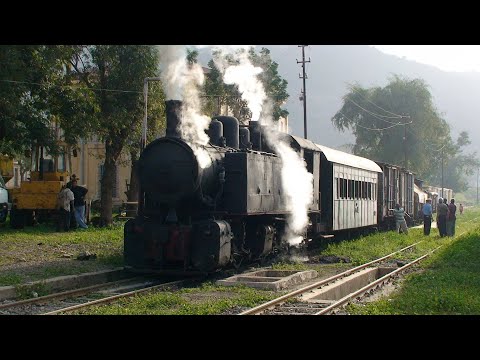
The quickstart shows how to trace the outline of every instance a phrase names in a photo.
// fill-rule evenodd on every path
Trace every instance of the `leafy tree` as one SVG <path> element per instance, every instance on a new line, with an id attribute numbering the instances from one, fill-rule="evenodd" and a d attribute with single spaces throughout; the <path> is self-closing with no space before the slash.
<path id="1" fill-rule="evenodd" d="M 84 85 L 91 89 L 96 103 L 98 104 L 99 112 L 94 124 L 96 133 L 105 145 L 104 173 L 101 182 L 101 224 L 106 225 L 112 224 L 112 195 L 115 166 L 123 150 L 130 146 L 130 148 L 135 147 L 135 143 L 139 141 L 140 128 L 142 123 L 144 111 L 143 86 L 144 78 L 157 76 L 158 62 L 158 55 L 157 50 L 154 46 L 142 45 L 94 45 L 81 47 L 76 53 L 71 62 L 73 70 Z M 154 107 L 159 105 L 159 98 L 163 98 L 162 91 L 157 91 L 149 96 L 149 103 Z"/>
<path id="2" fill-rule="evenodd" d="M 150 82 L 149 87 L 147 117 L 147 144 L 157 138 L 163 135 L 166 125 L 164 95 L 161 82 Z M 126 150 L 129 154 L 131 169 L 129 188 L 126 194 L 127 196 L 127 201 L 132 202 L 138 201 L 139 189 L 139 180 L 137 176 L 138 168 L 138 162 L 140 155 L 142 128 L 143 127 L 138 124 L 129 135 L 129 139 L 126 145 Z M 142 114 L 142 120 L 144 115 Z"/>
<path id="3" fill-rule="evenodd" d="M 219 110 L 221 106 L 228 106 L 232 111 L 234 116 L 238 118 L 243 123 L 248 122 L 251 118 L 251 114 L 245 101 L 241 99 L 241 95 L 236 85 L 228 85 L 223 82 L 223 74 L 212 59 L 208 64 L 210 70 L 206 77 L 204 88 L 206 99 L 205 112 L 211 116 L 219 114 Z M 275 120 L 288 116 L 288 111 L 282 108 L 289 96 L 287 90 L 287 81 L 280 76 L 278 72 L 278 64 L 271 59 L 270 52 L 267 48 L 262 48 L 258 55 L 252 47 L 249 51 L 248 56 L 253 65 L 263 68 L 263 72 L 258 76 L 263 85 L 267 96 L 273 103 L 273 116 Z M 225 62 L 230 65 L 235 65 L 239 63 L 236 55 L 229 55 L 224 58 Z M 218 52 L 213 54 L 214 58 L 222 55 Z M 245 50 L 239 50 L 240 53 Z"/>
<path id="4" fill-rule="evenodd" d="M 0 152 L 18 156 L 35 144 L 45 146 L 50 153 L 56 153 L 58 150 L 54 128 L 54 123 L 63 128 L 65 139 L 69 144 L 74 144 L 84 131 L 85 119 L 95 111 L 87 92 L 72 85 L 68 76 L 68 62 L 74 50 L 71 46 L 21 45 L 11 45 L 9 46 L 0 46 L 0 118 Z"/>
<path id="5" fill-rule="evenodd" d="M 287 89 L 288 82 L 279 75 L 278 70 L 278 63 L 272 61 L 270 54 L 270 50 L 266 48 L 262 48 L 258 55 L 252 47 L 249 53 L 249 57 L 253 65 L 260 67 L 264 70 L 259 76 L 264 86 L 267 97 L 273 101 L 273 116 L 274 120 L 278 120 L 281 117 L 285 117 L 289 114 L 287 110 L 280 107 L 287 101 L 289 96 Z"/>
<path id="6" fill-rule="evenodd" d="M 468 189 L 468 177 L 472 176 L 478 167 L 480 167 L 480 162 L 477 157 L 477 153 L 463 154 L 464 149 L 463 148 L 471 143 L 467 132 L 463 130 L 460 134 L 454 147 L 453 156 L 449 158 L 444 159 L 444 187 L 453 189 L 458 192 L 462 192 Z M 441 184 L 441 174 L 436 177 L 437 183 Z"/>
<path id="7" fill-rule="evenodd" d="M 221 107 L 226 106 L 232 111 L 233 115 L 243 123 L 247 122 L 251 114 L 248 110 L 247 103 L 241 99 L 241 95 L 236 85 L 225 84 L 223 80 L 223 74 L 217 66 L 213 59 L 208 62 L 209 72 L 206 76 L 204 87 L 205 97 L 204 113 L 210 115 L 210 116 L 221 115 Z M 230 64 L 235 64 L 233 58 L 227 57 L 226 61 Z M 214 56 L 220 56 L 220 53 L 214 53 Z"/>
<path id="8" fill-rule="evenodd" d="M 438 184 L 442 158 L 441 153 L 445 159 L 457 159 L 455 169 L 451 171 L 450 183 L 456 187 L 462 187 L 462 171 L 466 170 L 475 155 L 460 155 L 460 150 L 468 141 L 468 134 L 464 133 L 455 145 L 451 138 L 449 125 L 442 117 L 435 107 L 427 84 L 421 79 L 408 79 L 395 75 L 385 87 L 364 88 L 358 85 L 351 85 L 349 91 L 344 97 L 343 107 L 336 113 L 332 119 L 334 126 L 341 131 L 350 128 L 357 139 L 352 149 L 354 154 L 380 161 L 404 166 L 416 173 L 416 176 L 434 184 Z"/>

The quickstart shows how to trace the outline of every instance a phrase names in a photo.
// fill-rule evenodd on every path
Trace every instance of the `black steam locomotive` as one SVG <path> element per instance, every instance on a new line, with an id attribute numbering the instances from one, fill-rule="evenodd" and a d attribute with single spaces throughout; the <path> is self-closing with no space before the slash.
<path id="1" fill-rule="evenodd" d="M 250 122 L 248 126 L 241 126 L 235 117 L 219 116 L 212 119 L 208 132 L 210 144 L 199 147 L 204 156 L 208 156 L 210 165 L 204 168 L 200 167 L 195 150 L 182 139 L 178 129 L 181 101 L 171 100 L 166 102 L 167 123 L 166 136 L 153 141 L 142 152 L 139 162 L 140 197 L 137 216 L 125 224 L 124 254 L 126 267 L 141 270 L 191 270 L 210 271 L 231 264 L 238 265 L 245 259 L 250 260 L 264 256 L 283 246 L 282 239 L 286 229 L 286 219 L 289 214 L 286 195 L 282 186 L 282 162 L 265 140 L 265 128 L 257 122 Z M 375 229 L 389 216 L 380 205 L 389 201 L 389 184 L 380 166 L 371 160 L 338 151 L 289 134 L 283 134 L 283 140 L 303 157 L 307 169 L 313 176 L 313 200 L 309 207 L 309 224 L 304 237 L 311 238 L 346 231 Z M 413 199 L 413 175 L 408 173 L 411 179 L 406 180 L 404 189 L 412 190 L 402 200 L 408 203 Z"/>

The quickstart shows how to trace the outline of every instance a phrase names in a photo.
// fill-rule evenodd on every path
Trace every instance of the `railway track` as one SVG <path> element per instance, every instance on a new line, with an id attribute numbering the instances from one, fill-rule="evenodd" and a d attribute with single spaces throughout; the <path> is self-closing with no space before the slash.
<path id="1" fill-rule="evenodd" d="M 306 286 L 286 294 L 278 298 L 237 314 L 240 315 L 319 315 L 326 314 L 340 307 L 353 298 L 359 298 L 364 294 L 369 292 L 374 288 L 379 287 L 401 272 L 406 270 L 432 253 L 442 246 L 440 246 L 428 253 L 404 265 L 372 282 L 358 290 L 351 293 L 337 300 L 314 300 L 306 301 L 303 299 L 306 295 L 333 283 L 341 279 L 359 272 L 374 264 L 378 264 L 392 257 L 396 254 L 403 252 L 417 245 L 422 241 L 416 243 L 385 256 L 325 279 Z"/>
<path id="2" fill-rule="evenodd" d="M 61 313 L 66 313 L 91 306 L 104 303 L 108 303 L 118 299 L 136 295 L 143 292 L 163 289 L 176 286 L 180 286 L 184 283 L 194 280 L 190 278 L 176 281 L 155 279 L 150 277 L 139 276 L 129 278 L 116 281 L 99 284 L 67 291 L 60 292 L 35 298 L 5 303 L 0 305 L 0 314 L 7 315 L 29 314 L 32 315 L 51 315 Z"/>
<path id="3" fill-rule="evenodd" d="M 138 295 L 138 294 L 151 291 L 167 289 L 171 287 L 180 287 L 190 282 L 199 280 L 201 278 L 196 278 L 192 279 L 186 279 L 174 281 L 170 281 L 155 285 L 148 286 L 144 288 L 113 295 L 100 299 L 84 302 L 77 304 L 65 307 L 44 313 L 41 315 L 49 315 L 64 314 L 97 305 L 110 303 L 119 299 Z"/>
<path id="4" fill-rule="evenodd" d="M 301 297 L 308 293 L 321 288 L 338 280 L 366 268 L 371 265 L 380 263 L 398 253 L 405 251 L 422 242 L 423 240 L 380 258 L 359 266 L 318 282 L 306 286 L 297 290 L 293 291 L 278 298 L 239 313 L 238 315 L 258 315 L 262 314 L 271 315 L 322 315 L 330 313 L 341 307 L 347 303 L 352 299 L 361 299 L 364 295 L 372 293 L 374 288 L 379 288 L 403 271 L 407 270 L 417 263 L 430 255 L 444 245 L 441 245 L 424 255 L 412 261 L 385 275 L 363 287 L 335 301 L 324 301 L 308 302 L 302 301 Z M 455 237 L 460 237 L 468 231 L 464 231 Z M 478 217 L 474 218 L 466 222 L 476 221 Z"/>

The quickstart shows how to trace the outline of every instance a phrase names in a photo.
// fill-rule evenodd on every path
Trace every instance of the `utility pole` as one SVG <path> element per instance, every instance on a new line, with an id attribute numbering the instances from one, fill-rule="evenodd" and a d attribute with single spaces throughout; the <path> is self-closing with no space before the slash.
<path id="1" fill-rule="evenodd" d="M 404 168 L 406 169 L 408 168 L 407 155 L 407 127 L 406 129 L 407 123 L 407 119 L 408 119 L 412 118 L 408 115 L 403 114 L 402 117 L 404 120 L 404 136 L 403 140 L 404 144 Z"/>
<path id="2" fill-rule="evenodd" d="M 297 46 L 302 48 L 302 61 L 297 60 L 297 64 L 300 63 L 302 64 L 303 76 L 299 75 L 299 79 L 303 79 L 303 87 L 301 99 L 303 100 L 304 114 L 304 138 L 307 139 L 307 125 L 306 104 L 306 79 L 307 77 L 305 69 L 305 63 L 310 62 L 310 57 L 308 61 L 305 60 L 305 47 L 309 45 L 299 45 Z"/>
<path id="3" fill-rule="evenodd" d="M 479 176 L 480 168 L 477 168 L 477 195 L 476 202 L 478 206 L 479 200 Z"/>
<path id="4" fill-rule="evenodd" d="M 148 93 L 148 82 L 151 81 L 159 81 L 163 80 L 159 77 L 146 77 L 148 78 L 144 78 L 144 91 L 143 89 L 144 97 L 144 120 L 142 126 L 142 134 L 140 143 L 140 151 L 144 151 L 142 150 L 146 147 L 147 139 L 147 125 Z"/>
<path id="5" fill-rule="evenodd" d="M 442 194 L 441 196 L 443 200 L 444 196 L 444 150 L 442 147 L 442 152 L 441 175 L 442 190 Z"/>

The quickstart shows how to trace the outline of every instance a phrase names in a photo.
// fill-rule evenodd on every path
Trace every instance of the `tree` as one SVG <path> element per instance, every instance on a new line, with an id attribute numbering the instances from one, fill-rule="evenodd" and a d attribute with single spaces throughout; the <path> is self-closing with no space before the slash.
<path id="1" fill-rule="evenodd" d="M 161 82 L 150 82 L 149 87 L 147 117 L 147 144 L 162 135 L 162 131 L 166 127 L 164 95 Z M 130 133 L 126 148 L 127 152 L 130 154 L 131 170 L 129 188 L 126 194 L 128 202 L 137 202 L 139 193 L 138 162 L 140 155 L 140 148 L 141 144 L 140 140 L 142 135 L 141 130 L 141 126 L 136 126 L 136 128 Z"/>
<path id="2" fill-rule="evenodd" d="M 462 131 L 459 136 L 452 152 L 453 156 L 445 160 L 444 171 L 444 183 L 446 188 L 451 188 L 458 192 L 462 192 L 468 189 L 468 177 L 472 176 L 478 167 L 480 167 L 480 162 L 477 157 L 477 153 L 468 153 L 464 154 L 464 148 L 471 143 L 467 131 Z"/>
<path id="3" fill-rule="evenodd" d="M 233 115 L 243 123 L 247 122 L 251 115 L 248 111 L 247 103 L 241 99 L 241 95 L 236 85 L 229 85 L 224 83 L 223 78 L 223 74 L 217 66 L 213 59 L 208 62 L 209 72 L 206 76 L 204 86 L 205 100 L 204 113 L 212 117 L 217 115 L 221 115 L 221 106 L 227 106 L 232 111 Z M 235 63 L 232 57 L 227 57 L 226 61 L 231 64 Z M 220 53 L 214 53 L 214 56 L 220 56 Z"/>
<path id="4" fill-rule="evenodd" d="M 241 95 L 236 85 L 228 85 L 224 83 L 222 73 L 213 60 L 208 63 L 210 71 L 207 75 L 204 87 L 204 91 L 207 99 L 204 111 L 208 114 L 212 115 L 218 115 L 220 107 L 224 105 L 228 106 L 236 117 L 243 123 L 248 122 L 251 118 L 251 113 L 248 108 L 246 101 L 242 100 Z M 271 59 L 270 52 L 267 48 L 262 48 L 258 55 L 252 47 L 247 55 L 253 66 L 261 67 L 264 71 L 258 76 L 263 85 L 268 99 L 273 102 L 273 109 L 272 113 L 274 120 L 288 116 L 288 111 L 282 108 L 289 96 L 287 89 L 288 82 L 279 75 L 278 70 L 278 64 Z M 239 63 L 238 58 L 238 54 L 246 50 L 239 50 L 237 55 L 229 55 L 224 57 L 223 61 L 230 65 L 235 65 Z M 222 55 L 218 52 L 213 54 L 214 58 Z"/>
<path id="5" fill-rule="evenodd" d="M 395 75 L 385 87 L 362 88 L 358 85 L 351 85 L 349 91 L 344 97 L 343 107 L 336 113 L 332 119 L 334 126 L 341 131 L 350 128 L 357 139 L 352 149 L 354 154 L 375 160 L 405 166 L 405 156 L 407 160 L 406 167 L 416 173 L 416 176 L 430 183 L 438 184 L 442 158 L 441 153 L 445 159 L 452 159 L 459 155 L 460 148 L 468 142 L 468 134 L 463 134 L 456 144 L 452 141 L 449 126 L 436 109 L 427 84 L 421 79 L 408 79 Z M 461 183 L 461 171 L 452 172 L 451 183 L 457 186 Z M 456 163 L 462 169 L 466 169 L 463 162 L 472 160 L 461 157 Z M 453 177 L 458 178 L 454 182 Z"/>
<path id="6" fill-rule="evenodd" d="M 139 128 L 142 122 L 144 110 L 143 89 L 144 78 L 157 76 L 158 62 L 158 55 L 157 50 L 154 46 L 142 45 L 93 45 L 82 47 L 73 57 L 71 63 L 73 70 L 83 84 L 92 90 L 95 101 L 98 105 L 99 111 L 94 123 L 96 133 L 105 145 L 104 173 L 101 182 L 101 225 L 108 225 L 112 224 L 112 194 L 116 162 L 127 145 L 135 146 L 135 142 L 140 141 Z M 158 103 L 155 99 L 149 97 L 149 102 Z M 161 97 L 161 93 L 157 92 L 157 97 Z"/>
<path id="7" fill-rule="evenodd" d="M 273 103 L 273 117 L 277 122 L 280 117 L 285 117 L 289 114 L 287 110 L 280 107 L 285 104 L 289 96 L 287 89 L 288 82 L 279 75 L 278 70 L 278 63 L 272 61 L 270 54 L 270 50 L 266 48 L 262 48 L 258 55 L 252 47 L 249 52 L 249 57 L 253 65 L 260 67 L 264 70 L 259 76 L 263 84 L 267 96 Z"/>
<path id="8" fill-rule="evenodd" d="M 74 144 L 85 131 L 86 118 L 95 111 L 88 93 L 83 89 L 72 86 L 71 80 L 68 75 L 68 63 L 75 49 L 71 46 L 21 45 L 12 45 L 8 46 L 0 46 L 0 80 L 0 146 L 0 152 L 18 157 L 35 144 L 46 147 L 47 151 L 52 154 L 57 153 L 59 149 L 54 129 L 54 123 L 63 128 L 65 140 L 70 144 Z"/>

